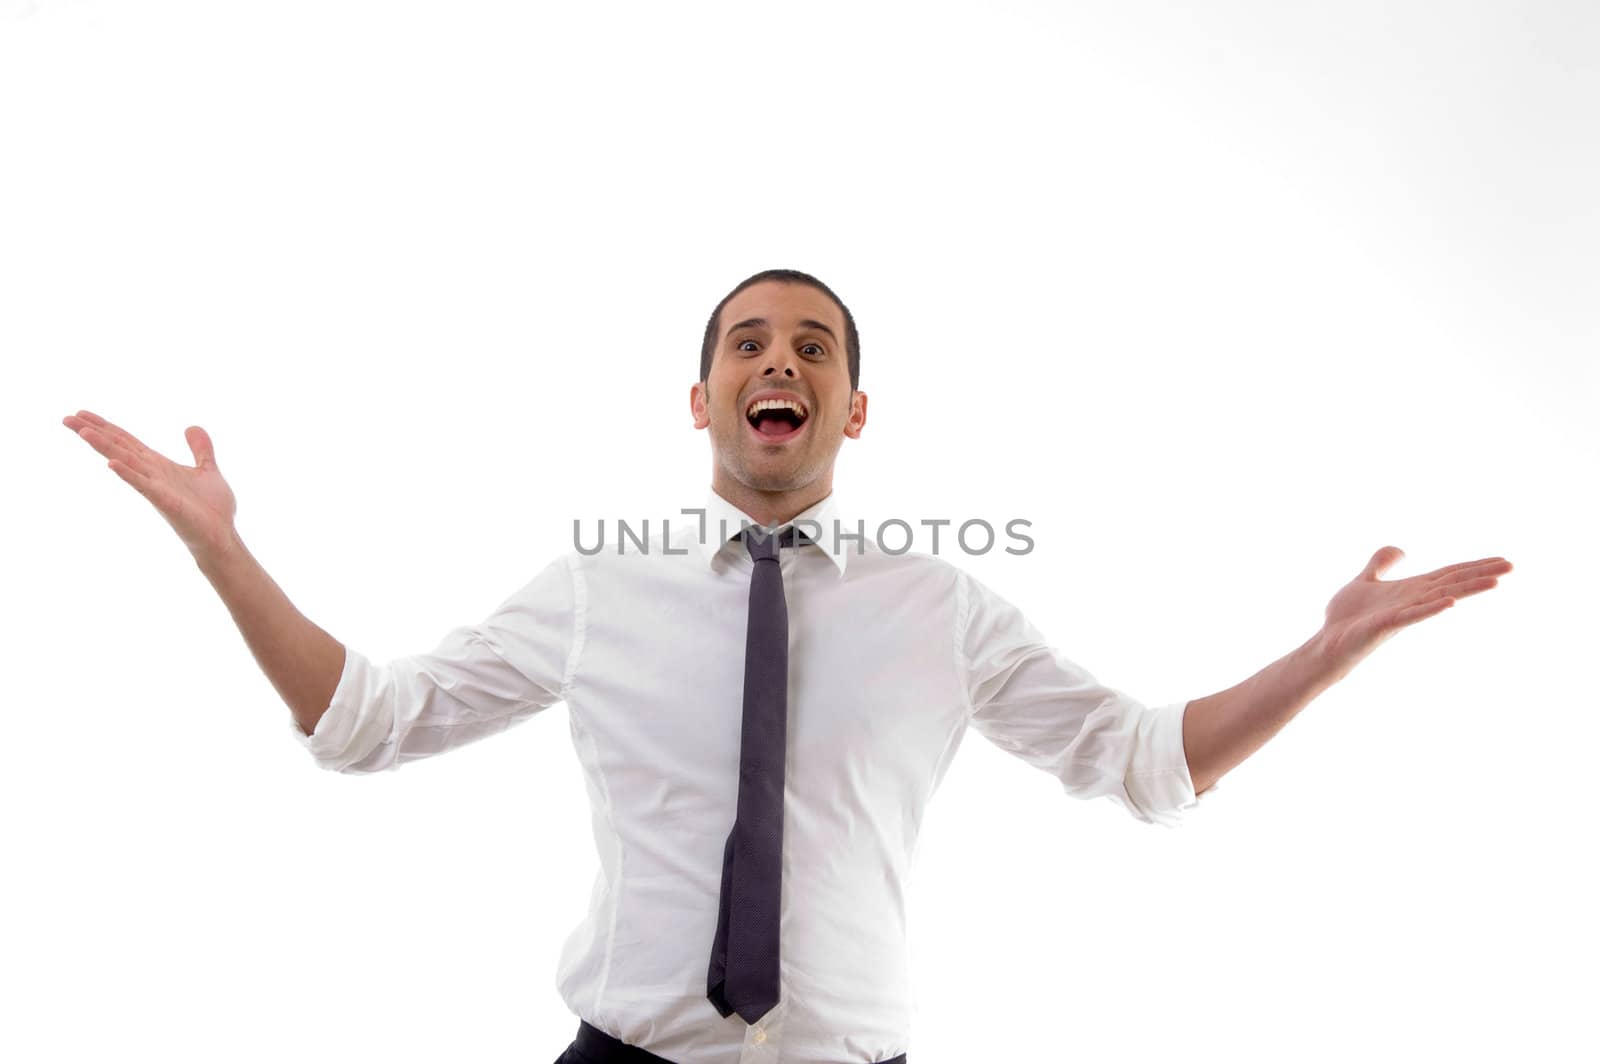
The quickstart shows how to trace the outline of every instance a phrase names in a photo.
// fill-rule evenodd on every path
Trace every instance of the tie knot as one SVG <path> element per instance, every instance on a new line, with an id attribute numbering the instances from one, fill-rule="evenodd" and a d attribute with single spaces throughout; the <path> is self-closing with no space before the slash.
<path id="1" fill-rule="evenodd" d="M 795 547 L 797 538 L 800 543 L 812 542 L 811 538 L 791 525 L 775 535 L 762 528 L 753 526 L 743 530 L 740 535 L 752 559 L 757 562 L 765 560 L 777 560 L 779 546 L 788 547 Z"/>

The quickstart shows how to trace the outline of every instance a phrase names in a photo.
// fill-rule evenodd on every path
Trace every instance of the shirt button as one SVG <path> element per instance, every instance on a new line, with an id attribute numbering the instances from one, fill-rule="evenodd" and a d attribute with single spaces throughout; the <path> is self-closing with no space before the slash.
<path id="1" fill-rule="evenodd" d="M 753 1038 L 756 1043 L 763 1043 L 766 1039 L 767 1036 L 765 1030 L 759 1028 L 755 1032 Z"/>

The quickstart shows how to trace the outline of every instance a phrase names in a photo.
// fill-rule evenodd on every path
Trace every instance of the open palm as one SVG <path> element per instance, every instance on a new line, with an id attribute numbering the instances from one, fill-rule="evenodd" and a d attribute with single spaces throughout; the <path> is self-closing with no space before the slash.
<path id="1" fill-rule="evenodd" d="M 212 443 L 206 432 L 199 426 L 189 426 L 184 433 L 195 459 L 195 466 L 180 465 L 153 450 L 126 431 L 85 409 L 64 418 L 63 423 L 109 460 L 109 467 L 153 504 L 193 553 L 223 549 L 232 534 L 236 505 L 234 495 L 216 465 Z"/>
<path id="2" fill-rule="evenodd" d="M 1333 659 L 1348 669 L 1401 628 L 1451 607 L 1458 599 L 1495 587 L 1499 576 L 1512 570 L 1511 562 L 1499 556 L 1447 566 L 1422 575 L 1385 582 L 1377 577 L 1405 554 L 1398 547 L 1388 546 L 1378 549 L 1361 573 L 1334 595 L 1327 608 L 1322 638 Z"/>

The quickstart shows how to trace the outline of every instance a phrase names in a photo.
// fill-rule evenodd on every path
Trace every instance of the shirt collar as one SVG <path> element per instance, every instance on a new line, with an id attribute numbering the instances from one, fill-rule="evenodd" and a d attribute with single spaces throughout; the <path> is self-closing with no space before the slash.
<path id="1" fill-rule="evenodd" d="M 702 563 L 708 568 L 723 551 L 737 545 L 735 538 L 746 523 L 760 526 L 759 522 L 722 497 L 713 489 L 708 489 L 704 500 L 703 537 L 695 536 L 691 542 L 699 550 Z M 800 531 L 813 538 L 811 545 L 827 554 L 837 568 L 840 578 L 845 572 L 847 553 L 835 532 L 840 520 L 835 493 L 831 492 L 822 500 L 769 531 L 778 532 L 796 522 L 806 522 L 799 525 Z"/>

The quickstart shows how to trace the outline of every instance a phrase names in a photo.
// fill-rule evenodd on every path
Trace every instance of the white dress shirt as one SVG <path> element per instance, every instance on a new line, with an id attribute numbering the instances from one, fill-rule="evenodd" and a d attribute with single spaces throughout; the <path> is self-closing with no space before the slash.
<path id="1" fill-rule="evenodd" d="M 388 770 L 495 734 L 562 700 L 567 704 L 571 737 L 585 778 L 599 863 L 588 913 L 566 938 L 558 966 L 557 989 L 574 1014 L 618 1039 L 683 1064 L 867 1064 L 908 1052 L 913 1007 L 905 907 L 923 814 L 969 727 L 1009 753 L 1053 775 L 1073 798 L 1108 797 L 1140 821 L 1172 827 L 1197 803 L 1182 744 L 1183 702 L 1152 709 L 1096 679 L 1051 647 L 1014 606 L 937 554 L 884 552 L 870 536 L 834 539 L 835 520 L 852 536 L 862 524 L 839 516 L 833 494 L 794 519 L 822 541 L 779 551 L 790 637 L 780 942 L 780 1002 L 755 1024 L 720 1015 L 707 996 L 707 974 L 718 912 L 724 845 L 735 817 L 740 761 L 746 623 L 752 561 L 736 534 L 753 519 L 710 491 L 704 519 L 670 514 L 670 540 L 653 519 L 645 550 L 607 525 L 602 552 L 573 550 L 551 562 L 479 624 L 453 629 L 433 651 L 376 665 L 350 647 L 330 705 L 309 737 L 291 719 L 291 729 L 323 768 L 356 774 Z M 593 523 L 579 542 L 592 550 Z"/>

